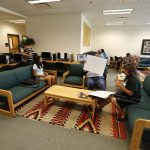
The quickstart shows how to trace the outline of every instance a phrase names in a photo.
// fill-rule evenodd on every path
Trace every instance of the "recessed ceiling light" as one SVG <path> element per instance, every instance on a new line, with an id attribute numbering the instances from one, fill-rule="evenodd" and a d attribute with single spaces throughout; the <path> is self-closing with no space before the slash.
<path id="1" fill-rule="evenodd" d="M 134 10 L 132 9 L 120 9 L 116 10 L 103 10 L 103 15 L 107 15 L 116 14 L 129 14 Z"/>
<path id="2" fill-rule="evenodd" d="M 60 0 L 29 0 L 28 2 L 31 4 L 44 3 L 51 2 L 62 1 Z"/>
<path id="3" fill-rule="evenodd" d="M 123 25 L 125 23 L 123 22 L 106 22 L 105 25 Z"/>

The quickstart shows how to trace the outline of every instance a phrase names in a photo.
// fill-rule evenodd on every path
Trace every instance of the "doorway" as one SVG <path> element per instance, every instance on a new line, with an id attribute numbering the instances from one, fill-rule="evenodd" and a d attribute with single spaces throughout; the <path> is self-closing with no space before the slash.
<path id="1" fill-rule="evenodd" d="M 20 52 L 20 48 L 19 35 L 11 34 L 7 34 L 9 47 L 9 52 L 12 53 L 16 53 Z"/>

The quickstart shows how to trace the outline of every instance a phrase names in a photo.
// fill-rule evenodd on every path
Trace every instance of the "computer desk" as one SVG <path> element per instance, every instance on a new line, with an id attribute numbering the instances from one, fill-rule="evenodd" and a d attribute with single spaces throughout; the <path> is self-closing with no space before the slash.
<path id="1" fill-rule="evenodd" d="M 45 59 L 41 60 L 44 61 L 48 63 L 55 63 L 60 62 L 66 64 L 80 64 L 80 62 L 76 61 L 70 61 L 56 60 L 43 60 Z"/>
<path id="2" fill-rule="evenodd" d="M 5 66 L 14 66 L 18 64 L 19 63 L 11 63 L 13 64 L 9 63 L 11 64 L 0 64 L 0 68 L 4 67 Z"/>

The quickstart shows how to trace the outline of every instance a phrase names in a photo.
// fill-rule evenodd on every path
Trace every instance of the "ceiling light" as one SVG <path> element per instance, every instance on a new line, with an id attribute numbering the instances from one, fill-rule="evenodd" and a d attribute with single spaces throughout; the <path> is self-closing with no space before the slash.
<path id="1" fill-rule="evenodd" d="M 107 15 L 116 14 L 129 14 L 134 10 L 132 9 L 121 9 L 117 10 L 103 10 L 103 15 Z"/>
<path id="2" fill-rule="evenodd" d="M 29 0 L 28 2 L 31 4 L 44 3 L 51 2 L 62 1 L 60 0 Z"/>
<path id="3" fill-rule="evenodd" d="M 123 25 L 125 23 L 123 22 L 106 22 L 105 25 Z"/>
<path id="4" fill-rule="evenodd" d="M 149 25 L 150 25 L 150 22 L 146 23 Z"/>
<path id="5" fill-rule="evenodd" d="M 139 1 L 140 0 L 120 0 L 120 3 L 135 3 Z"/>
<path id="6" fill-rule="evenodd" d="M 25 20 L 12 20 L 8 22 L 15 23 L 25 23 Z"/>

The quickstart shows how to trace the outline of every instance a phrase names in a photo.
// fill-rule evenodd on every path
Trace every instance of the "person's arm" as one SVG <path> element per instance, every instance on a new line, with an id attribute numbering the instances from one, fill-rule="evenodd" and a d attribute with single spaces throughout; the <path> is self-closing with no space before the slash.
<path id="1" fill-rule="evenodd" d="M 118 81 L 116 81 L 116 86 L 123 90 L 127 95 L 131 96 L 135 93 L 133 91 L 129 90 L 128 89 L 124 87 L 122 83 Z"/>
<path id="2" fill-rule="evenodd" d="M 45 76 L 50 75 L 46 72 L 44 72 L 44 74 Z"/>

